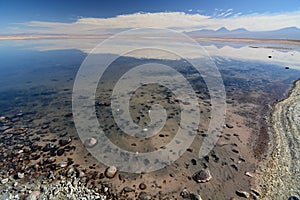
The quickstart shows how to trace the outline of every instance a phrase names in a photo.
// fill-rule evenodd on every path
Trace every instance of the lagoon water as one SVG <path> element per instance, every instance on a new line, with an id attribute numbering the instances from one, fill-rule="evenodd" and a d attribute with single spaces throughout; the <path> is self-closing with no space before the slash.
<path id="1" fill-rule="evenodd" d="M 191 154 L 185 153 L 182 158 L 163 170 L 167 170 L 167 177 L 162 176 L 158 182 L 162 187 L 149 187 L 149 192 L 154 195 L 158 194 L 161 189 L 166 196 L 178 195 L 173 192 L 186 187 L 195 193 L 201 191 L 202 198 L 211 197 L 222 197 L 227 198 L 234 197 L 236 190 L 247 190 L 255 184 L 244 175 L 245 171 L 250 171 L 254 174 L 260 158 L 267 154 L 269 138 L 267 131 L 268 124 L 267 120 L 272 104 L 285 96 L 295 80 L 300 79 L 300 46 L 296 44 L 238 43 L 232 43 L 216 41 L 197 41 L 203 46 L 221 74 L 226 93 L 227 112 L 224 122 L 233 126 L 224 126 L 223 135 L 209 156 L 210 160 L 197 158 L 197 143 L 203 141 L 209 120 L 210 112 L 210 97 L 202 78 L 185 59 L 176 59 L 168 54 L 162 55 L 154 51 L 148 51 L 144 54 L 135 54 L 122 56 L 113 63 L 103 80 L 99 81 L 96 100 L 96 107 L 98 120 L 106 132 L 114 132 L 109 137 L 114 144 L 133 152 L 155 151 L 170 142 L 179 126 L 178 103 L 172 92 L 162 89 L 158 85 L 142 86 L 131 99 L 132 116 L 135 122 L 144 125 L 150 122 L 147 113 L 152 103 L 163 103 L 170 116 L 167 126 L 160 135 L 149 140 L 143 140 L 122 136 L 122 132 L 113 121 L 113 116 L 110 111 L 110 97 L 113 85 L 122 74 L 136 66 L 153 62 L 171 66 L 187 77 L 197 94 L 202 115 L 196 141 L 192 146 Z M 73 163 L 68 163 L 68 167 L 83 168 L 90 170 L 102 170 L 105 166 L 93 159 L 83 147 L 75 128 L 72 116 L 72 94 L 74 81 L 79 68 L 91 49 L 100 41 L 91 39 L 47 40 L 15 40 L 0 41 L 0 115 L 6 118 L 0 122 L 1 130 L 1 148 L 0 152 L 1 166 L 0 176 L 3 178 L 21 171 L 29 178 L 34 171 L 30 167 L 46 158 L 56 157 L 56 165 L 71 158 Z M 207 184 L 198 184 L 188 178 L 195 172 L 204 167 L 210 167 L 213 179 Z M 65 152 L 62 156 L 41 149 L 49 143 L 60 145 L 59 140 L 67 135 L 73 139 L 68 148 L 57 146 Z M 128 176 L 127 185 L 133 185 L 143 181 L 149 184 L 165 171 L 159 171 L 147 174 L 142 178 Z M 27 132 L 15 139 L 7 130 L 13 129 L 28 128 Z M 15 161 L 15 151 L 26 147 L 30 147 L 29 153 L 18 155 L 19 161 Z M 110 180 L 116 186 L 115 191 L 120 191 L 125 183 L 115 179 Z M 49 165 L 45 165 L 36 172 L 43 174 L 52 169 Z M 103 54 L 114 53 L 112 48 L 104 52 L 96 52 Z M 187 49 L 193 59 L 195 55 L 191 49 Z M 170 184 L 162 185 L 163 179 L 167 180 Z M 31 154 L 40 156 L 36 161 Z M 36 151 L 31 150 L 34 145 L 38 146 Z M 55 168 L 55 173 L 59 173 L 60 169 Z M 168 106 L 169 102 L 173 102 L 172 106 Z M 23 169 L 24 164 L 29 167 Z M 177 49 L 175 44 L 172 48 Z M 225 180 L 228 184 L 224 186 Z"/>

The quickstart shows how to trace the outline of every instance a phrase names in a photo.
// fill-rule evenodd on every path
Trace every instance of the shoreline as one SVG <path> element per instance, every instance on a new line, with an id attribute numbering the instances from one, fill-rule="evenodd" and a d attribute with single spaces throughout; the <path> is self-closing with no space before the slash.
<path id="1" fill-rule="evenodd" d="M 300 188 L 298 183 L 300 176 L 299 172 L 300 160 L 299 148 L 300 144 L 300 137 L 299 133 L 300 127 L 299 121 L 300 117 L 300 78 L 294 82 L 292 87 L 285 98 L 275 103 L 272 107 L 272 112 L 270 116 L 270 124 L 272 133 L 270 142 L 272 143 L 268 152 L 267 160 L 261 161 L 262 165 L 259 165 L 258 173 L 258 184 L 260 192 L 262 195 L 262 199 L 286 199 L 290 196 L 297 196 L 299 199 L 300 193 L 299 194 Z"/>
<path id="2" fill-rule="evenodd" d="M 3 40 L 26 40 L 45 39 L 107 39 L 113 36 L 114 35 L 0 35 L 0 41 Z M 300 45 L 300 40 L 290 39 L 276 39 L 256 38 L 231 38 L 211 37 L 206 37 L 188 36 L 196 40 L 203 41 L 207 41 L 207 40 L 211 41 L 232 42 L 242 42 L 246 43 L 257 42 L 269 43 L 284 44 L 289 44 Z M 249 46 L 252 48 L 261 48 L 258 46 Z"/>

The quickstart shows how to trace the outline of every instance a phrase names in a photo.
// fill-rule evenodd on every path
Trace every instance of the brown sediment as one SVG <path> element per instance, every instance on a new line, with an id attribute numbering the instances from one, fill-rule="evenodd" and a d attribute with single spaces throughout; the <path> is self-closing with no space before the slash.
<path id="1" fill-rule="evenodd" d="M 300 163 L 300 153 L 299 155 L 300 140 L 300 80 L 294 82 L 293 87 L 290 91 L 287 98 L 273 105 L 273 110 L 270 121 L 272 126 L 272 145 L 270 151 L 270 156 L 266 160 L 262 161 L 257 173 L 259 175 L 257 180 L 262 198 L 267 199 L 286 199 L 290 196 L 300 196 L 300 189 L 299 185 L 300 175 L 299 169 Z"/>

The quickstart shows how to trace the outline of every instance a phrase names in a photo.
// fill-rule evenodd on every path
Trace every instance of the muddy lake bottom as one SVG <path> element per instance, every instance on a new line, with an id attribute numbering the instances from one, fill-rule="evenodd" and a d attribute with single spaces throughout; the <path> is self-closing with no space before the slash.
<path id="1" fill-rule="evenodd" d="M 99 193 L 109 192 L 111 196 L 137 198 L 144 193 L 151 195 L 153 199 L 183 198 L 182 190 L 186 189 L 190 193 L 201 195 L 202 199 L 222 199 L 239 198 L 237 191 L 244 191 L 249 193 L 252 199 L 256 195 L 255 174 L 258 165 L 267 153 L 269 138 L 268 119 L 272 104 L 285 96 L 290 88 L 294 80 L 298 79 L 300 75 L 299 71 L 268 63 L 268 57 L 265 62 L 246 61 L 226 59 L 219 57 L 214 58 L 221 74 L 225 85 L 227 106 L 224 127 L 216 145 L 210 153 L 203 158 L 199 158 L 198 153 L 199 147 L 207 136 L 206 132 L 209 124 L 211 107 L 209 94 L 202 78 L 183 61 L 149 60 L 124 57 L 115 62 L 99 83 L 96 95 L 96 109 L 98 120 L 108 138 L 121 148 L 134 152 L 148 152 L 163 148 L 175 136 L 180 118 L 179 105 L 174 94 L 166 88 L 153 84 L 139 88 L 132 97 L 129 106 L 133 121 L 141 126 L 149 123 L 148 109 L 155 103 L 161 103 L 165 108 L 169 117 L 160 133 L 148 139 L 138 139 L 126 136 L 117 126 L 110 111 L 110 97 L 115 82 L 126 71 L 139 64 L 154 62 L 172 65 L 182 73 L 192 84 L 198 98 L 201 114 L 196 137 L 192 144 L 180 158 L 170 165 L 157 171 L 139 174 L 119 172 L 112 178 L 107 178 L 104 174 L 107 167 L 91 156 L 84 146 L 77 133 L 72 116 L 72 90 L 77 70 L 85 57 L 83 53 L 76 51 L 53 51 L 46 53 L 34 53 L 34 60 L 20 53 L 19 58 L 13 61 L 9 60 L 4 64 L 17 66 L 15 68 L 3 69 L 0 88 L 0 113 L 2 117 L 0 122 L 1 146 L 0 153 L 1 163 L 0 180 L 12 177 L 8 183 L 19 182 L 19 186 L 31 183 L 41 184 L 42 180 L 55 181 L 61 176 L 67 176 L 67 172 L 71 169 L 75 169 L 76 174 L 87 187 L 108 186 L 110 191 L 105 191 L 99 187 Z M 204 168 L 209 169 L 212 179 L 204 183 L 197 183 L 193 178 L 193 174 Z M 1 184 L 0 189 L 4 190 L 7 184 Z M 49 178 L 49 174 L 53 174 L 55 178 Z M 140 187 L 141 183 L 145 184 L 146 188 Z M 18 177 L 21 172 L 24 176 Z"/>

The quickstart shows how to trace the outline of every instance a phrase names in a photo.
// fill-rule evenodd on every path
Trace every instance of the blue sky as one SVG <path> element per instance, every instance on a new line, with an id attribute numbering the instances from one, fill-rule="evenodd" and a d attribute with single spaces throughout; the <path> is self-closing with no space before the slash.
<path id="1" fill-rule="evenodd" d="M 240 22 L 236 22 L 236 18 L 246 16 L 250 17 L 254 16 L 252 25 L 244 18 L 243 23 L 247 24 L 242 28 L 251 28 L 253 24 L 255 30 L 255 23 L 260 23 L 260 21 L 254 22 L 256 16 L 278 16 L 282 14 L 281 19 L 282 23 L 280 25 L 274 22 L 274 29 L 281 28 L 285 23 L 288 26 L 293 25 L 293 21 L 297 22 L 297 17 L 300 16 L 300 0 L 287 0 L 283 1 L 265 0 L 253 0 L 249 1 L 233 0 L 217 0 L 213 1 L 203 0 L 150 0 L 140 0 L 88 1 L 64 1 L 60 0 L 44 1 L 35 1 L 29 0 L 25 1 L 7 0 L 0 0 L 0 15 L 1 19 L 0 24 L 1 29 L 0 34 L 19 33 L 39 33 L 38 29 L 51 29 L 51 31 L 40 33 L 53 33 L 53 31 L 64 32 L 57 29 L 56 25 L 61 26 L 77 23 L 81 19 L 87 19 L 81 21 L 90 24 L 91 18 L 98 19 L 114 19 L 118 16 L 131 16 L 131 18 L 126 18 L 134 21 L 134 17 L 142 17 L 142 15 L 135 15 L 136 13 L 159 14 L 154 18 L 149 18 L 149 20 L 158 20 L 165 17 L 164 13 L 178 13 L 173 15 L 169 15 L 169 18 L 178 16 L 181 17 L 185 13 L 183 23 L 194 19 L 200 23 L 192 23 L 188 26 L 183 26 L 183 29 L 209 28 L 216 29 L 224 24 L 229 29 L 244 25 Z M 203 16 L 213 19 L 220 19 L 218 22 L 210 20 L 205 23 L 200 22 Z M 114 25 L 112 26 L 116 29 L 124 29 L 124 26 L 117 27 L 116 22 L 112 20 Z M 223 20 L 227 18 L 235 18 L 235 23 Z M 265 29 L 272 29 L 268 21 L 263 22 L 269 26 Z M 105 24 L 109 27 L 111 21 L 106 20 Z M 179 23 L 177 27 L 175 23 L 175 28 L 180 28 L 183 24 Z M 128 24 L 128 28 L 134 28 L 133 24 Z M 256 28 L 263 30 L 264 24 Z M 151 22 L 150 26 L 158 26 Z M 120 24 L 125 23 L 121 19 Z M 209 23 L 215 23 L 215 25 L 209 25 Z M 300 26 L 295 22 L 296 27 Z M 290 15 L 294 15 L 292 20 Z M 31 22 L 41 22 L 37 24 Z M 51 21 L 53 24 L 46 23 Z M 286 23 L 283 21 L 290 20 Z M 104 22 L 100 20 L 99 23 Z M 257 18 L 258 20 L 263 18 Z"/>

